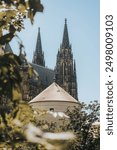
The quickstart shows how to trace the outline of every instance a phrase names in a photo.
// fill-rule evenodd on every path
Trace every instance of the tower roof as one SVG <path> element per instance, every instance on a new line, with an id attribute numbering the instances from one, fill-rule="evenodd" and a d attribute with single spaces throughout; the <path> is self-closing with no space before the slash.
<path id="1" fill-rule="evenodd" d="M 30 103 L 43 102 L 52 101 L 69 102 L 77 103 L 79 102 L 70 95 L 63 89 L 57 84 L 55 82 L 53 83 L 47 88 L 38 95 L 32 100 L 28 103 L 32 104 Z"/>
<path id="2" fill-rule="evenodd" d="M 38 34 L 36 46 L 36 51 L 35 49 L 36 53 L 41 53 L 42 55 L 42 45 L 41 41 L 40 28 L 38 28 Z"/>
<path id="3" fill-rule="evenodd" d="M 70 47 L 69 40 L 68 30 L 67 25 L 67 19 L 65 19 L 64 31 L 63 34 L 62 47 L 63 49 L 68 48 Z"/>
<path id="4" fill-rule="evenodd" d="M 43 66 L 45 66 L 44 53 L 42 50 L 41 36 L 40 33 L 40 28 L 38 28 L 38 33 L 37 40 L 36 47 L 33 57 L 33 63 Z"/>

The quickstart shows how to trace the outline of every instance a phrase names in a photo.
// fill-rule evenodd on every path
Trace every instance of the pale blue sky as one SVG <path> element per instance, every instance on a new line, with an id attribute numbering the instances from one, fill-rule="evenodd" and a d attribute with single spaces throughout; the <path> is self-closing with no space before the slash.
<path id="1" fill-rule="evenodd" d="M 70 42 L 72 45 L 72 49 L 74 57 L 76 61 L 78 86 L 78 90 L 79 100 L 87 102 L 94 100 L 99 100 L 99 23 L 99 0 L 40 0 L 44 6 L 44 12 L 36 14 L 34 25 L 32 26 L 29 20 L 25 21 L 25 29 L 19 35 L 22 40 L 25 47 L 25 50 L 27 54 L 27 58 L 31 63 L 33 55 L 33 52 L 35 49 L 37 37 L 38 27 L 42 28 L 41 29 L 41 34 L 42 44 L 43 50 L 45 54 L 45 59 L 46 65 L 50 68 L 54 68 L 56 63 L 56 56 L 62 40 L 64 24 L 64 19 L 67 18 L 68 29 L 69 33 Z M 17 40 L 18 39 L 14 39 L 11 45 L 15 53 L 18 53 Z"/>

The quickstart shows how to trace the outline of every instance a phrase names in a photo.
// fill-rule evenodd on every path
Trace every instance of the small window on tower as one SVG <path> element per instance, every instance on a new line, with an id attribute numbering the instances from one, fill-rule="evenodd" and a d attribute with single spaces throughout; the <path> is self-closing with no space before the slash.
<path id="1" fill-rule="evenodd" d="M 50 111 L 54 112 L 54 108 L 50 108 Z"/>

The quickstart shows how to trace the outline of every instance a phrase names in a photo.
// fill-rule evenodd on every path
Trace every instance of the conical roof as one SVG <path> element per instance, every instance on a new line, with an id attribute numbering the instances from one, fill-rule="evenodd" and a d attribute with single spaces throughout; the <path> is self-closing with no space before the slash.
<path id="1" fill-rule="evenodd" d="M 36 51 L 35 49 L 36 53 L 41 53 L 42 55 L 42 45 L 41 41 L 40 28 L 38 28 L 38 34 L 36 46 Z"/>
<path id="2" fill-rule="evenodd" d="M 53 83 L 47 88 L 33 99 L 28 103 L 32 104 L 30 103 L 43 102 L 52 101 L 56 102 L 54 101 L 58 101 L 63 102 L 61 101 L 66 102 L 72 102 L 77 103 L 79 102 L 70 95 L 63 89 L 57 84 L 55 82 Z"/>

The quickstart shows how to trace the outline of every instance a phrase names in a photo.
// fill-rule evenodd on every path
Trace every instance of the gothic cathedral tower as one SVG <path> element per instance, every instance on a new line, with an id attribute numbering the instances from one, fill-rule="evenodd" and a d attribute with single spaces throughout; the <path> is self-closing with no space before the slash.
<path id="1" fill-rule="evenodd" d="M 69 40 L 68 30 L 67 25 L 67 19 L 65 19 L 65 21 L 63 37 L 62 43 L 60 47 L 60 50 L 58 51 L 56 64 L 55 73 L 55 81 L 71 95 L 76 99 L 78 100 L 77 91 L 77 82 L 76 71 L 76 67 L 75 60 L 73 60 L 72 48 L 71 47 Z"/>
<path id="2" fill-rule="evenodd" d="M 46 67 L 45 66 L 44 53 L 42 50 L 41 36 L 40 33 L 40 27 L 38 30 L 38 35 L 37 40 L 36 47 L 33 57 L 33 63 L 38 65 Z"/>

